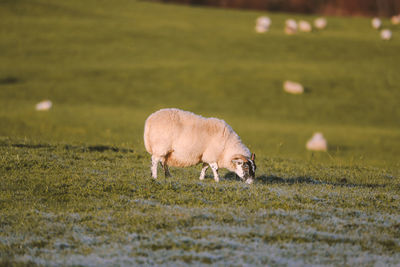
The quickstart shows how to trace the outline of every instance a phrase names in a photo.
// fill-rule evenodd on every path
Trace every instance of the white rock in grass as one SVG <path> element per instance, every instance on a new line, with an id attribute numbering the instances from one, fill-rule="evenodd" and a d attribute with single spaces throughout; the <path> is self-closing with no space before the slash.
<path id="1" fill-rule="evenodd" d="M 327 20 L 325 18 L 321 17 L 319 18 L 318 18 L 314 21 L 314 25 L 316 28 L 321 30 L 322 29 L 326 28 L 327 24 Z"/>
<path id="2" fill-rule="evenodd" d="M 36 104 L 36 110 L 39 111 L 45 111 L 49 110 L 52 106 L 52 102 L 49 100 L 45 100 Z"/>
<path id="3" fill-rule="evenodd" d="M 285 33 L 289 35 L 295 34 L 297 31 L 298 26 L 296 21 L 292 19 L 288 19 L 287 21 L 286 19 L 285 26 Z"/>
<path id="4" fill-rule="evenodd" d="M 285 91 L 292 94 L 302 94 L 304 91 L 304 87 L 299 83 L 294 82 L 290 81 L 285 81 L 283 86 Z"/>
<path id="5" fill-rule="evenodd" d="M 371 24 L 374 29 L 379 29 L 381 27 L 382 23 L 380 19 L 376 17 L 372 19 Z"/>
<path id="6" fill-rule="evenodd" d="M 309 150 L 314 151 L 327 151 L 327 142 L 326 140 L 320 132 L 316 132 L 312 137 L 306 144 L 306 148 Z"/>
<path id="7" fill-rule="evenodd" d="M 396 25 L 400 24 L 400 14 L 396 16 L 393 16 L 391 19 L 392 24 Z"/>
<path id="8" fill-rule="evenodd" d="M 381 38 L 384 40 L 390 40 L 392 37 L 392 32 L 388 29 L 383 29 L 381 32 Z"/>
<path id="9" fill-rule="evenodd" d="M 312 27 L 310 23 L 306 21 L 302 20 L 300 20 L 298 25 L 300 30 L 300 31 L 305 32 L 310 32 L 312 31 Z"/>

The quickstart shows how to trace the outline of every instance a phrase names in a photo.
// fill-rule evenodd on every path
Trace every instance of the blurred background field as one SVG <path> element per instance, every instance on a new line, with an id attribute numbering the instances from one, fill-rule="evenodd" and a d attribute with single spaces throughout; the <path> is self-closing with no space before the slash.
<path id="1" fill-rule="evenodd" d="M 191 222 L 202 223 L 211 221 L 217 225 L 213 231 L 225 226 L 254 228 L 262 240 L 290 246 L 276 248 L 266 247 L 277 259 L 286 253 L 300 264 L 315 263 L 329 263 L 329 257 L 321 253 L 322 261 L 313 261 L 311 256 L 290 248 L 291 242 L 302 248 L 312 243 L 308 232 L 300 239 L 293 236 L 305 223 L 293 214 L 308 208 L 321 231 L 335 232 L 334 222 L 325 223 L 321 218 L 322 211 L 329 210 L 343 221 L 351 221 L 352 212 L 365 212 L 350 230 L 355 232 L 367 220 L 373 221 L 368 229 L 372 235 L 385 234 L 381 245 L 386 263 L 398 263 L 399 240 L 393 237 L 400 232 L 395 210 L 399 202 L 400 136 L 400 79 L 399 70 L 400 26 L 391 25 L 388 18 L 382 23 L 394 33 L 391 41 L 382 41 L 367 17 L 327 17 L 328 25 L 325 30 L 286 36 L 283 31 L 286 18 L 303 19 L 311 22 L 318 16 L 254 11 L 227 10 L 127 0 L 97 1 L 0 0 L 0 94 L 1 200 L 2 217 L 0 227 L 3 241 L 0 247 L 2 258 L 12 261 L 16 255 L 34 255 L 31 248 L 50 248 L 60 251 L 56 238 L 64 237 L 63 232 L 32 243 L 18 238 L 18 233 L 42 235 L 41 222 L 78 223 L 87 235 L 101 236 L 86 229 L 97 229 L 117 244 L 126 233 L 148 232 L 161 228 L 178 236 L 177 243 L 165 245 L 180 248 L 182 235 L 177 229 L 183 227 L 189 236 Z M 174 170 L 178 177 L 155 185 L 149 179 L 149 156 L 145 151 L 142 138 L 144 122 L 149 113 L 164 107 L 177 107 L 203 115 L 223 118 L 239 134 L 246 145 L 257 154 L 259 184 L 250 189 L 228 178 L 218 185 L 206 182 L 202 200 L 214 194 L 219 197 L 208 203 L 194 200 L 201 185 L 197 184 L 198 169 Z M 272 214 L 259 216 L 250 212 L 262 209 L 265 197 L 270 198 L 268 212 L 290 212 L 277 218 L 272 231 L 284 223 L 286 215 L 295 220 L 283 238 L 257 232 L 255 225 Z M 371 252 L 376 245 L 367 231 L 359 243 L 344 239 L 349 232 L 343 228 L 342 238 L 332 237 L 331 242 L 323 242 L 325 236 L 315 239 L 328 246 L 327 253 L 344 240 L 345 246 L 338 249 L 341 258 L 350 245 L 356 243 L 357 251 Z M 317 131 L 322 132 L 328 141 L 328 153 L 315 153 L 305 150 L 306 141 Z M 266 13 L 272 20 L 270 32 L 261 35 L 254 32 L 255 18 Z M 282 90 L 284 80 L 298 81 L 306 87 L 303 95 L 289 95 Z M 125 208 L 132 205 L 125 196 L 139 203 L 149 229 L 137 222 L 140 216 L 132 217 Z M 225 259 L 203 254 L 188 257 L 190 262 L 221 263 Z M 25 256 L 23 263 L 31 260 L 37 264 L 57 264 L 56 259 Z M 46 99 L 53 101 L 53 107 L 48 111 L 35 111 L 35 104 Z M 226 235 L 238 241 L 257 246 L 251 233 L 246 237 L 233 237 L 236 229 Z M 186 221 L 191 211 L 174 209 L 181 206 L 198 209 L 199 217 Z M 243 264 L 275 264 L 259 257 L 254 262 L 241 255 Z M 88 265 L 99 258 L 78 258 L 71 264 L 78 264 L 80 259 Z M 319 197 L 338 201 L 319 202 L 308 192 L 314 192 Z M 100 224 L 105 213 L 113 229 Z M 172 214 L 164 214 L 162 205 L 172 205 Z M 66 250 L 77 251 L 84 245 L 81 241 Z M 87 254 L 98 252 L 89 241 Z M 32 226 L 20 224 L 21 219 L 36 222 Z M 381 221 L 374 217 L 380 209 L 385 219 Z M 142 263 L 155 264 L 139 253 Z M 365 196 L 370 195 L 381 200 L 378 204 Z M 207 217 L 211 209 L 221 216 Z M 173 223 L 178 216 L 183 216 L 180 224 Z M 136 236 L 122 242 L 140 241 Z M 156 214 L 164 224 L 155 224 Z M 224 240 L 220 235 L 215 242 L 223 244 Z M 152 249 L 146 247 L 145 251 L 150 258 Z M 288 204 L 279 202 L 283 194 Z M 96 204 L 104 210 L 103 214 L 96 210 Z M 70 219 L 71 214 L 79 214 L 78 219 Z M 379 258 L 364 258 L 379 263 Z M 115 204 L 121 213 L 113 213 Z M 122 225 L 125 221 L 130 225 L 126 229 Z M 228 221 L 223 215 L 235 217 Z M 182 199 L 172 193 L 180 192 Z M 228 251 L 234 248 L 221 246 Z M 349 187 L 338 186 L 348 183 Z"/>

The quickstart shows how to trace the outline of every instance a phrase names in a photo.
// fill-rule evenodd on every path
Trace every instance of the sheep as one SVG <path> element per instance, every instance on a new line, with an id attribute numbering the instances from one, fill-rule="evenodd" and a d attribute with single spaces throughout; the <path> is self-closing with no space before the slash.
<path id="1" fill-rule="evenodd" d="M 296 33 L 297 31 L 298 26 L 296 21 L 293 19 L 289 19 L 285 21 L 285 28 L 284 30 L 287 35 L 291 35 Z"/>
<path id="2" fill-rule="evenodd" d="M 310 23 L 306 21 L 302 20 L 300 20 L 298 24 L 299 28 L 300 31 L 305 32 L 310 32 L 312 31 L 312 27 Z"/>
<path id="3" fill-rule="evenodd" d="M 327 151 L 327 146 L 328 146 L 327 142 L 322 133 L 318 132 L 316 132 L 312 137 L 306 144 L 306 148 L 309 150 L 316 151 Z"/>
<path id="4" fill-rule="evenodd" d="M 392 32 L 388 29 L 383 29 L 380 34 L 381 35 L 381 39 L 386 41 L 391 39 L 392 37 Z"/>
<path id="5" fill-rule="evenodd" d="M 257 18 L 256 23 L 256 25 L 255 29 L 257 33 L 264 33 L 268 31 L 271 24 L 271 19 L 269 17 L 265 16 L 260 16 L 262 17 Z"/>
<path id="6" fill-rule="evenodd" d="M 375 29 L 379 29 L 382 25 L 382 23 L 380 19 L 376 17 L 374 17 L 371 22 L 372 27 Z"/>
<path id="7" fill-rule="evenodd" d="M 226 122 L 220 119 L 214 118 L 206 118 L 187 111 L 174 108 L 167 108 L 155 112 L 148 117 L 145 123 L 144 132 L 144 142 L 146 150 L 151 156 L 151 173 L 153 178 L 157 180 L 157 166 L 160 162 L 166 177 L 170 176 L 168 166 L 181 167 L 186 167 L 196 165 L 202 162 L 202 168 L 199 179 L 203 180 L 209 165 L 211 168 L 216 182 L 219 182 L 218 168 L 225 168 L 235 173 L 244 181 L 250 185 L 254 180 L 256 168 L 255 161 L 255 153 L 251 154 L 249 149 L 242 143 L 240 138 Z"/>
<path id="8" fill-rule="evenodd" d="M 400 24 L 400 14 L 396 16 L 392 16 L 391 20 L 392 24 L 396 25 Z"/>
<path id="9" fill-rule="evenodd" d="M 284 90 L 289 93 L 294 94 L 302 94 L 304 91 L 304 87 L 299 83 L 294 82 L 290 81 L 285 81 L 283 85 Z"/>
<path id="10" fill-rule="evenodd" d="M 317 29 L 323 30 L 322 29 L 326 28 L 327 24 L 327 20 L 325 18 L 321 17 L 316 19 L 315 18 L 314 25 Z"/>

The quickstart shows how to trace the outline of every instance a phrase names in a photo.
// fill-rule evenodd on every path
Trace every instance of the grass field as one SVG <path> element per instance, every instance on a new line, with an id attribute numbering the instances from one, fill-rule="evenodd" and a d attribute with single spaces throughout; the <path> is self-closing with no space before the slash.
<path id="1" fill-rule="evenodd" d="M 324 31 L 286 36 L 283 31 L 286 18 L 313 20 L 316 16 L 270 13 L 272 28 L 267 34 L 259 35 L 254 32 L 255 20 L 262 12 L 197 8 L 130 0 L 100 1 L 0 0 L 0 265 L 78 265 L 89 266 L 120 265 L 246 265 L 295 266 L 314 265 L 357 266 L 398 266 L 400 262 L 400 82 L 399 67 L 400 29 L 383 20 L 385 26 L 393 30 L 393 39 L 386 43 L 379 38 L 379 32 L 372 29 L 369 18 L 328 18 L 328 28 Z M 207 116 L 221 117 L 228 122 L 257 156 L 257 179 L 253 185 L 247 185 L 225 170 L 221 170 L 221 182 L 215 183 L 210 173 L 205 181 L 198 181 L 200 166 L 183 169 L 172 169 L 173 178 L 153 180 L 150 176 L 150 157 L 144 149 L 142 137 L 144 121 L 149 114 L 163 107 L 177 107 Z M 321 131 L 328 140 L 329 152 L 312 153 L 305 149 L 305 144 L 315 131 Z M 288 95 L 282 89 L 283 80 L 299 81 L 307 88 L 304 95 Z M 49 98 L 54 106 L 47 112 L 35 111 L 35 104 Z"/>

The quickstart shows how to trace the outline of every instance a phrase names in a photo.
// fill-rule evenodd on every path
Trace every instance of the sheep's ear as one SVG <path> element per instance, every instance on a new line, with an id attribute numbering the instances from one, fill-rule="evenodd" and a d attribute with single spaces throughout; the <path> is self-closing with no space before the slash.
<path id="1" fill-rule="evenodd" d="M 257 156 L 253 153 L 252 152 L 251 159 L 253 161 L 254 161 L 256 157 Z"/>

